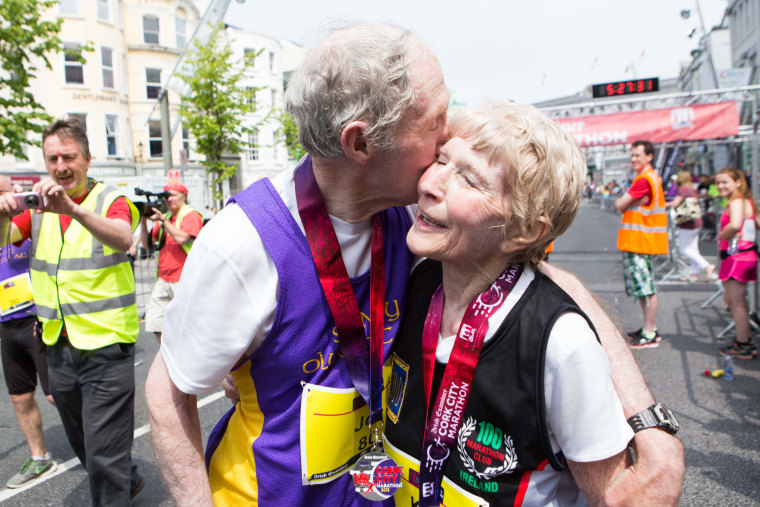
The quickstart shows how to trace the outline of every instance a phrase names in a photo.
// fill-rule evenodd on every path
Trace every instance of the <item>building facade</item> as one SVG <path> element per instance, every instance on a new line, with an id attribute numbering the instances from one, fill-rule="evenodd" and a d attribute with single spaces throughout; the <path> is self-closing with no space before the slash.
<path id="1" fill-rule="evenodd" d="M 134 197 L 133 186 L 159 191 L 166 179 L 161 138 L 159 96 L 204 15 L 206 2 L 183 0 L 62 0 L 45 16 L 64 19 L 60 35 L 64 50 L 86 45 L 93 50 L 84 53 L 87 62 L 82 65 L 64 51 L 51 58 L 52 70 L 42 65 L 30 88 L 38 102 L 54 117 L 75 116 L 87 127 L 92 158 L 90 176 L 120 186 L 128 196 Z M 287 151 L 282 140 L 277 135 L 278 126 L 274 112 L 282 108 L 284 73 L 299 65 L 304 49 L 294 43 L 283 44 L 275 39 L 227 28 L 237 57 L 249 50 L 260 51 L 254 70 L 246 76 L 246 85 L 261 88 L 257 96 L 258 112 L 244 122 L 258 125 L 258 133 L 245 140 L 249 147 L 242 155 L 231 157 L 231 163 L 239 163 L 239 175 L 230 184 L 231 191 L 239 190 L 262 176 L 267 176 L 287 166 Z M 175 128 L 171 143 L 173 167 L 179 168 L 197 207 L 211 202 L 202 157 L 193 151 L 193 141 L 178 119 L 179 95 L 168 89 L 170 126 Z M 28 186 L 46 175 L 41 149 L 30 147 L 25 151 L 30 160 L 17 160 L 12 157 L 0 157 L 0 171 L 11 175 L 14 180 Z"/>

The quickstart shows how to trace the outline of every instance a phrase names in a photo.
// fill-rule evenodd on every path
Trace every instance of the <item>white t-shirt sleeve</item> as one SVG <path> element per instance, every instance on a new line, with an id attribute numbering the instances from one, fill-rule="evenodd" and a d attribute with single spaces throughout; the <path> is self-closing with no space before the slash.
<path id="1" fill-rule="evenodd" d="M 278 277 L 272 261 L 254 227 L 240 207 L 234 204 L 227 206 L 201 230 L 188 257 L 173 300 L 167 307 L 160 350 L 172 380 L 181 391 L 190 394 L 202 395 L 216 388 L 241 357 L 252 352 L 264 339 L 272 325 L 276 308 Z"/>
<path id="2" fill-rule="evenodd" d="M 551 440 L 556 453 L 560 448 L 567 459 L 578 462 L 598 461 L 615 455 L 622 451 L 633 437 L 633 432 L 625 419 L 620 401 L 611 380 L 609 362 L 605 353 L 585 319 L 574 312 L 567 312 L 558 318 L 552 330 L 547 347 L 545 366 L 545 400 Z"/>

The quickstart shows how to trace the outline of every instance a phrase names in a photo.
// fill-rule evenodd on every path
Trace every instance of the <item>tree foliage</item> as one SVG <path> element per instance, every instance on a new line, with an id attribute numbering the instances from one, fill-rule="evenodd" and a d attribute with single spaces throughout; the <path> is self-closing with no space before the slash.
<path id="1" fill-rule="evenodd" d="M 256 111 L 255 98 L 256 88 L 242 86 L 241 82 L 248 70 L 252 69 L 257 52 L 248 52 L 241 61 L 233 61 L 233 54 L 229 41 L 224 35 L 224 27 L 221 23 L 213 27 L 207 42 L 196 41 L 187 56 L 187 61 L 183 71 L 178 72 L 179 77 L 188 85 L 189 93 L 181 95 L 180 113 L 196 141 L 195 151 L 206 157 L 205 165 L 213 180 L 212 196 L 220 205 L 223 197 L 223 182 L 237 174 L 237 164 L 229 165 L 224 161 L 223 155 L 239 155 L 247 146 L 247 134 L 254 132 L 256 127 L 262 120 L 252 127 L 243 124 L 244 116 Z"/>
<path id="2" fill-rule="evenodd" d="M 279 116 L 279 119 L 281 126 L 279 133 L 283 139 L 290 159 L 299 160 L 306 152 L 298 140 L 298 126 L 295 118 L 286 111 L 282 111 Z"/>
<path id="3" fill-rule="evenodd" d="M 0 0 L 0 155 L 11 155 L 21 159 L 27 159 L 23 149 L 25 145 L 40 146 L 40 141 L 29 133 L 40 133 L 52 118 L 29 90 L 30 81 L 36 78 L 40 63 L 49 69 L 53 69 L 49 59 L 54 54 L 63 51 L 62 43 L 58 35 L 61 29 L 62 20 L 48 21 L 42 19 L 42 14 L 57 4 L 58 0 Z M 81 51 L 92 50 L 88 44 L 71 53 L 81 63 L 85 62 Z"/>

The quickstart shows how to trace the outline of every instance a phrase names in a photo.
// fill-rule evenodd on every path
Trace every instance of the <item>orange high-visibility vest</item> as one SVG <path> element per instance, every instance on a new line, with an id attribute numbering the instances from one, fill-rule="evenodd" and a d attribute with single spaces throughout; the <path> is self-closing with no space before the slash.
<path id="1" fill-rule="evenodd" d="M 646 254 L 668 254 L 667 214 L 664 207 L 665 201 L 660 178 L 656 174 L 653 169 L 649 168 L 636 177 L 632 185 L 642 178 L 646 178 L 652 190 L 652 198 L 650 203 L 646 205 L 629 207 L 623 214 L 621 227 L 618 232 L 617 243 L 618 249 L 622 251 Z"/>

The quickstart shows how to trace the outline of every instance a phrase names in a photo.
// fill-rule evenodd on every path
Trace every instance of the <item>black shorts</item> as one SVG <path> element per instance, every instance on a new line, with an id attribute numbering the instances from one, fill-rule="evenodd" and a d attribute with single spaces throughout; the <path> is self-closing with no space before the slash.
<path id="1" fill-rule="evenodd" d="M 43 392 L 48 396 L 48 373 L 47 358 L 44 345 L 40 338 L 34 336 L 34 327 L 37 321 L 35 315 L 3 322 L 0 326 L 0 348 L 5 380 L 9 394 L 16 395 L 34 392 L 36 388 L 38 374 Z"/>

